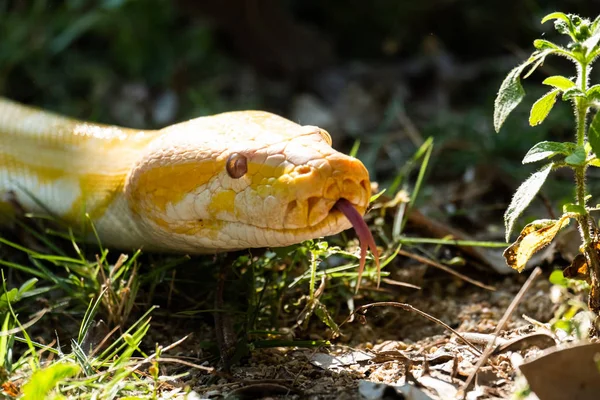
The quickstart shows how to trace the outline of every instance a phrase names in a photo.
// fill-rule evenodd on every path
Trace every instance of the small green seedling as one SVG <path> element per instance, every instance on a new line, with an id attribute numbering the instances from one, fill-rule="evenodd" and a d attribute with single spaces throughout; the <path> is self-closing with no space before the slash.
<path id="1" fill-rule="evenodd" d="M 551 172 L 559 168 L 570 168 L 574 171 L 576 191 L 575 203 L 564 205 L 562 216 L 556 220 L 547 219 L 537 220 L 525 226 L 517 240 L 504 253 L 507 262 L 512 268 L 522 271 L 530 257 L 537 251 L 552 241 L 556 234 L 573 219 L 577 222 L 582 239 L 581 254 L 573 265 L 565 270 L 565 275 L 577 276 L 589 281 L 591 288 L 588 304 L 591 311 L 600 315 L 600 258 L 598 252 L 600 245 L 599 233 L 596 223 L 590 214 L 591 208 L 586 204 L 589 198 L 586 188 L 585 176 L 588 167 L 600 167 L 600 112 L 600 84 L 588 85 L 591 66 L 600 54 L 600 16 L 593 21 L 575 15 L 555 12 L 544 17 L 541 22 L 553 21 L 557 31 L 570 39 L 565 47 L 541 38 L 533 42 L 536 49 L 527 61 L 511 70 L 502 83 L 495 102 L 494 126 L 497 133 L 507 117 L 523 99 L 525 93 L 520 81 L 522 73 L 525 79 L 544 62 L 547 56 L 554 55 L 565 57 L 576 65 L 576 74 L 574 78 L 557 75 L 546 78 L 542 83 L 551 87 L 550 91 L 535 102 L 530 112 L 529 123 L 532 127 L 543 122 L 559 97 L 572 104 L 575 112 L 576 133 L 574 142 L 558 142 L 544 141 L 533 146 L 523 159 L 523 163 L 545 161 L 545 165 L 523 182 L 516 192 L 505 214 L 506 238 L 508 242 L 517 219 L 535 196 Z M 593 116 L 588 122 L 588 114 Z"/>

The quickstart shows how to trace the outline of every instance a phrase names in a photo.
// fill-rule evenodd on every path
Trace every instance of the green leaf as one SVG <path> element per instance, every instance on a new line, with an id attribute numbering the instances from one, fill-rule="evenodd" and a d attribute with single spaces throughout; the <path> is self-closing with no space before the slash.
<path id="1" fill-rule="evenodd" d="M 558 154 L 562 154 L 567 155 L 571 154 L 575 149 L 575 144 L 570 142 L 555 142 L 545 141 L 536 144 L 531 148 L 525 156 L 523 160 L 523 164 L 530 163 L 553 157 Z"/>
<path id="2" fill-rule="evenodd" d="M 589 101 L 600 101 L 600 84 L 596 84 L 588 88 L 586 95 Z"/>
<path id="3" fill-rule="evenodd" d="M 558 270 L 553 270 L 549 278 L 550 283 L 564 287 L 567 287 L 568 283 L 568 280 L 564 277 L 563 272 L 564 271 Z"/>
<path id="4" fill-rule="evenodd" d="M 595 33 L 596 29 L 600 28 L 600 15 L 595 18 L 595 19 L 592 23 L 590 28 L 593 33 L 594 31 Z"/>
<path id="5" fill-rule="evenodd" d="M 576 166 L 580 166 L 585 165 L 587 156 L 587 154 L 584 147 L 580 146 L 575 149 L 572 153 L 565 158 L 565 162 L 569 165 Z"/>
<path id="6" fill-rule="evenodd" d="M 314 311 L 318 318 L 333 331 L 333 333 L 338 337 L 341 333 L 339 327 L 333 319 L 329 313 L 325 305 L 319 302 L 317 306 Z"/>
<path id="7" fill-rule="evenodd" d="M 534 47 L 539 50 L 554 49 L 561 49 L 561 47 L 547 40 L 541 39 L 535 39 L 533 43 Z"/>
<path id="8" fill-rule="evenodd" d="M 533 174 L 521 184 L 514 195 L 508 208 L 505 213 L 504 217 L 506 232 L 506 241 L 508 242 L 516 221 L 517 219 L 537 194 L 550 173 L 554 164 L 553 163 L 549 163 Z"/>
<path id="9" fill-rule="evenodd" d="M 520 75 L 524 69 L 529 63 L 527 62 L 516 67 L 511 70 L 502 83 L 496 98 L 494 108 L 494 127 L 497 133 L 508 116 L 521 101 L 525 97 L 525 92 L 520 82 Z"/>
<path id="10" fill-rule="evenodd" d="M 1 330 L 3 334 L 0 338 L 0 369 L 11 371 L 12 367 L 12 359 L 14 335 L 7 334 L 8 330 L 12 328 L 14 324 L 11 321 L 12 317 L 11 313 L 5 313 L 5 317 L 2 326 Z"/>
<path id="11" fill-rule="evenodd" d="M 573 323 L 567 320 L 561 319 L 552 324 L 553 331 L 559 330 L 559 329 L 567 333 L 571 333 L 573 329 Z"/>
<path id="12" fill-rule="evenodd" d="M 530 126 L 535 126 L 540 124 L 547 116 L 555 103 L 559 91 L 558 89 L 554 89 L 549 92 L 536 101 L 532 106 L 530 114 L 529 121 Z"/>
<path id="13" fill-rule="evenodd" d="M 565 14 L 561 12 L 554 12 L 545 16 L 541 21 L 542 24 L 550 20 L 553 20 L 558 19 L 562 20 L 568 24 L 571 25 L 571 21 L 569 17 Z"/>
<path id="14" fill-rule="evenodd" d="M 595 158 L 589 161 L 588 162 L 588 166 L 591 166 L 600 168 L 600 160 L 599 158 Z"/>
<path id="15" fill-rule="evenodd" d="M 373 203 L 374 202 L 382 195 L 386 192 L 386 188 L 384 188 L 384 189 L 375 194 L 372 195 L 369 200 L 369 204 Z"/>
<path id="16" fill-rule="evenodd" d="M 529 77 L 539 66 L 543 64 L 544 61 L 546 56 L 551 53 L 555 51 L 551 49 L 547 49 L 545 50 L 536 52 L 530 57 L 528 61 L 533 64 L 529 70 L 524 74 L 523 79 L 525 79 Z"/>
<path id="17" fill-rule="evenodd" d="M 593 35 L 583 42 L 582 46 L 588 50 L 588 55 L 593 53 L 600 40 L 600 29 L 593 34 Z"/>
<path id="18" fill-rule="evenodd" d="M 19 293 L 19 297 L 21 297 L 26 294 L 30 291 L 33 290 L 38 280 L 37 278 L 31 278 L 25 282 L 20 286 L 18 291 Z"/>
<path id="19" fill-rule="evenodd" d="M 591 146 L 593 151 L 597 156 L 600 155 L 600 112 L 596 112 L 589 126 L 588 135 L 588 141 Z"/>
<path id="20" fill-rule="evenodd" d="M 526 67 L 532 64 L 535 64 L 526 75 L 530 74 L 542 63 L 546 56 L 554 52 L 554 49 L 546 49 L 546 50 L 534 52 L 530 58 L 520 65 L 511 70 L 502 83 L 494 103 L 494 127 L 497 133 L 508 116 L 524 98 L 525 92 L 520 82 L 520 76 Z"/>
<path id="21" fill-rule="evenodd" d="M 557 75 L 553 76 L 551 76 L 545 79 L 542 83 L 546 85 L 552 86 L 563 91 L 575 86 L 575 83 L 569 79 L 563 76 Z"/>
<path id="22" fill-rule="evenodd" d="M 586 97 L 586 95 L 582 90 L 577 87 L 571 87 L 563 92 L 562 99 L 566 101 L 567 100 L 573 99 L 577 97 Z"/>
<path id="23" fill-rule="evenodd" d="M 22 388 L 24 396 L 21 399 L 28 400 L 45 399 L 50 392 L 54 389 L 57 384 L 63 380 L 74 376 L 79 373 L 80 367 L 73 363 L 56 363 L 49 367 L 41 370 L 35 371 L 32 375 L 30 380 Z"/>
<path id="24" fill-rule="evenodd" d="M 584 207 L 580 205 L 571 203 L 570 203 L 563 205 L 563 213 L 572 213 L 580 215 L 585 215 L 586 211 Z"/>

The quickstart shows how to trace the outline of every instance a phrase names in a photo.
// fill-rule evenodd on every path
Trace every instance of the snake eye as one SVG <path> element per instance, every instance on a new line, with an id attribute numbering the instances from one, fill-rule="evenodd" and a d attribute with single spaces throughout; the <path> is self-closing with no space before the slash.
<path id="1" fill-rule="evenodd" d="M 247 171 L 247 159 L 244 155 L 237 153 L 232 153 L 228 158 L 226 164 L 226 170 L 229 176 L 234 179 L 238 179 L 245 175 Z"/>

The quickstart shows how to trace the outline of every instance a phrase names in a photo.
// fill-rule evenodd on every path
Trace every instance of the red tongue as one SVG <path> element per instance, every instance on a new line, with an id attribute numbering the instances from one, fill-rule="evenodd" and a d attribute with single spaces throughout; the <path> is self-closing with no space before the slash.
<path id="1" fill-rule="evenodd" d="M 365 265 L 367 248 L 371 249 L 377 268 L 378 279 L 377 284 L 379 288 L 380 280 L 380 264 L 378 251 L 373 237 L 367 225 L 360 214 L 348 200 L 341 198 L 336 203 L 334 207 L 344 214 L 353 226 L 360 243 L 361 252 L 360 257 L 357 286 L 356 290 L 358 291 Z"/>

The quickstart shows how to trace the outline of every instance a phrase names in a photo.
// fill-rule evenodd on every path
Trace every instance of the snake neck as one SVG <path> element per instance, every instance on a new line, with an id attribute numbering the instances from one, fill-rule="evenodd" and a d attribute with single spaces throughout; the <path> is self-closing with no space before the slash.
<path id="1" fill-rule="evenodd" d="M 148 143 L 158 136 L 158 131 L 137 130 L 85 122 L 61 116 L 0 98 L 0 194 L 9 192 L 28 211 L 49 213 L 70 223 L 81 222 L 87 212 L 94 221 L 106 214 L 110 205 L 118 203 L 128 171 Z"/>

